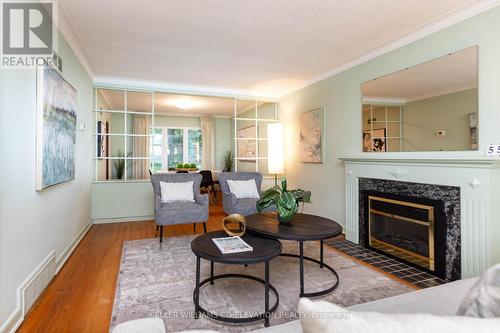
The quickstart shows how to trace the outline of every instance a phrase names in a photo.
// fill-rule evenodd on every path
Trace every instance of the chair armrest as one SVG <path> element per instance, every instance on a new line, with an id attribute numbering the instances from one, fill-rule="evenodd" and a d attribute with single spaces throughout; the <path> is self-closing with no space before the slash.
<path id="1" fill-rule="evenodd" d="M 230 191 L 229 195 L 231 202 L 232 206 L 235 206 L 237 204 L 238 200 L 235 194 L 231 192 Z"/>
<path id="2" fill-rule="evenodd" d="M 155 199 L 154 204 L 154 208 L 155 212 L 159 210 L 161 207 L 162 206 L 161 197 L 161 196 L 156 194 L 154 195 Z"/>
<path id="3" fill-rule="evenodd" d="M 203 194 L 195 193 L 195 199 L 196 203 L 197 203 L 203 206 L 209 206 L 209 198 L 208 194 Z"/>
<path id="4" fill-rule="evenodd" d="M 223 207 L 224 211 L 228 214 L 230 214 L 234 211 L 234 207 L 235 207 L 237 203 L 237 199 L 235 195 L 233 193 L 229 192 L 230 193 L 222 192 L 223 198 Z"/>

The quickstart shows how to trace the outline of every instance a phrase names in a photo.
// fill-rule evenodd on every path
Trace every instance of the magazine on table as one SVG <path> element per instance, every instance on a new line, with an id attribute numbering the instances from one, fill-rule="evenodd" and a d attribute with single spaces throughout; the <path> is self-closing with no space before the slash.
<path id="1" fill-rule="evenodd" d="M 221 252 L 223 254 L 239 253 L 242 252 L 253 251 L 253 248 L 244 241 L 238 236 L 230 237 L 214 238 L 212 239 L 215 244 Z"/>

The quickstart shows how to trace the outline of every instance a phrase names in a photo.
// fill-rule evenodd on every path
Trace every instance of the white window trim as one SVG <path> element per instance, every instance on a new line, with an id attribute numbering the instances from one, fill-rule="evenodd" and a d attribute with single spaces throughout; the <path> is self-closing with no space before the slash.
<path id="1" fill-rule="evenodd" d="M 183 163 L 188 163 L 188 138 L 187 131 L 192 130 L 200 130 L 201 132 L 201 127 L 183 126 L 170 126 L 155 125 L 155 127 L 153 128 L 162 129 L 162 167 L 168 169 L 168 129 L 179 129 L 183 130 Z"/>

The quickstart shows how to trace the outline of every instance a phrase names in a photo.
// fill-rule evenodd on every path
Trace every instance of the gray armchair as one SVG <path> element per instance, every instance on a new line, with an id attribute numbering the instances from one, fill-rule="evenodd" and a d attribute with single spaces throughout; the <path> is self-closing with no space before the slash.
<path id="1" fill-rule="evenodd" d="M 255 172 L 221 172 L 218 177 L 222 193 L 223 203 L 223 208 L 226 214 L 230 215 L 236 213 L 245 216 L 251 215 L 257 213 L 256 205 L 257 199 L 252 198 L 238 199 L 232 192 L 231 194 L 227 180 L 245 180 L 254 179 L 257 186 L 258 193 L 261 193 L 262 174 Z M 270 207 L 265 211 L 274 211 L 275 207 Z"/>
<path id="2" fill-rule="evenodd" d="M 201 174 L 165 173 L 160 173 L 151 175 L 151 181 L 154 193 L 154 200 L 155 220 L 160 230 L 160 242 L 162 242 L 163 232 L 163 226 L 166 225 L 193 223 L 195 231 L 196 229 L 196 223 L 203 223 L 205 233 L 206 231 L 206 222 L 208 219 L 208 213 L 209 199 L 207 194 L 200 194 L 200 185 L 202 178 Z M 162 203 L 161 196 L 160 182 L 176 183 L 193 181 L 193 189 L 195 202 L 184 202 Z"/>

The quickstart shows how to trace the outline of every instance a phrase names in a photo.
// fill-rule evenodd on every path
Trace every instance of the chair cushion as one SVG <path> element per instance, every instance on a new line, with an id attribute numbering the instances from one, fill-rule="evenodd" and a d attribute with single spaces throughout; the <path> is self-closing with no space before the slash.
<path id="1" fill-rule="evenodd" d="M 163 204 L 155 213 L 155 222 L 160 225 L 169 225 L 191 223 L 204 222 L 208 220 L 208 206 L 204 206 L 197 203 L 185 202 L 175 202 L 177 203 Z"/>
<path id="2" fill-rule="evenodd" d="M 189 210 L 198 210 L 204 207 L 195 202 L 175 202 L 173 203 L 163 203 L 160 209 L 160 211 L 170 211 Z"/>
<path id="3" fill-rule="evenodd" d="M 235 212 L 236 212 L 244 216 L 252 215 L 257 213 L 256 203 L 258 199 L 252 198 L 248 198 L 244 199 L 237 199 L 236 203 L 233 208 Z"/>

